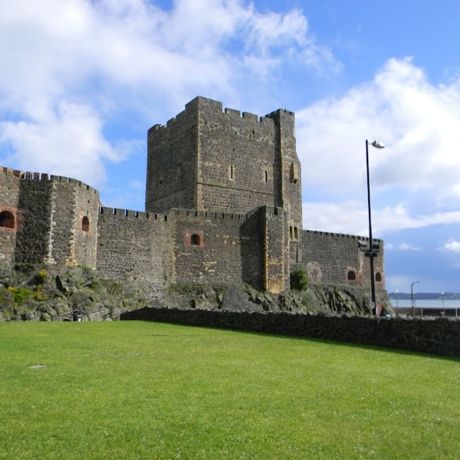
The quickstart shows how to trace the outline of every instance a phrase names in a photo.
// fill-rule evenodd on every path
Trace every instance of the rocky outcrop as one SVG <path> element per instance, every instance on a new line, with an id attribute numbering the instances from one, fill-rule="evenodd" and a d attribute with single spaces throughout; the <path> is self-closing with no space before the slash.
<path id="1" fill-rule="evenodd" d="M 320 313 L 328 315 L 344 314 L 355 315 L 368 315 L 371 311 L 369 300 L 362 290 L 347 286 L 321 285 L 312 285 L 301 291 L 291 290 L 279 295 L 258 291 L 247 285 L 223 287 L 218 288 L 205 285 L 170 285 L 162 297 L 156 301 L 156 307 L 168 308 L 208 310 L 262 312 Z M 380 296 L 386 312 L 393 313 L 392 308 L 384 292 L 380 292 Z"/>
<path id="2" fill-rule="evenodd" d="M 118 320 L 122 313 L 139 309 L 145 307 L 190 310 L 228 311 L 239 312 L 321 314 L 332 316 L 345 314 L 352 316 L 368 315 L 370 311 L 369 301 L 362 290 L 346 286 L 311 285 L 303 290 L 293 290 L 277 295 L 259 291 L 247 285 L 236 285 L 221 287 L 193 284 L 189 285 L 179 284 L 170 285 L 160 289 L 157 285 L 151 286 L 144 282 L 133 280 L 118 282 L 101 279 L 94 270 L 83 267 L 76 267 L 62 273 L 51 275 L 45 270 L 29 273 L 0 271 L 0 320 L 85 321 Z M 385 302 L 387 312 L 392 312 L 389 302 Z"/>
<path id="3" fill-rule="evenodd" d="M 85 320 L 96 321 L 112 319 L 118 319 L 121 313 L 143 307 L 147 304 L 141 290 L 134 282 L 127 285 L 100 279 L 94 270 L 82 267 L 77 267 L 60 274 L 52 276 L 45 270 L 41 270 L 35 273 L 7 272 L 0 273 L 0 320 L 31 320 L 52 321 L 59 320 L 64 321 Z"/>

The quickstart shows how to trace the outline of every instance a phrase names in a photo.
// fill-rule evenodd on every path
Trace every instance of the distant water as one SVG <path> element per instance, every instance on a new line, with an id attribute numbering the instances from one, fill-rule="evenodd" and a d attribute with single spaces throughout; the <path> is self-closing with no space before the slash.
<path id="1" fill-rule="evenodd" d="M 456 300 L 449 299 L 445 299 L 444 302 L 439 298 L 437 299 L 415 299 L 415 307 L 420 308 L 435 308 L 439 309 L 448 308 L 456 308 L 460 309 L 460 299 L 454 299 Z M 390 299 L 393 307 L 406 308 L 411 308 L 412 304 L 410 299 Z"/>

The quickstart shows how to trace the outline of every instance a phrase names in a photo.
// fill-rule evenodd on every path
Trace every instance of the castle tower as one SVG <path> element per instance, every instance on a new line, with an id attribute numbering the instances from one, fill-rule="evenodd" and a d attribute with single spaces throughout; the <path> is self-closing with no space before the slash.
<path id="1" fill-rule="evenodd" d="M 97 226 L 99 203 L 99 195 L 97 191 L 75 179 L 45 174 L 15 171 L 3 167 L 0 171 L 0 217 L 4 220 L 10 218 L 5 222 L 0 222 L 0 257 L 5 267 L 45 266 L 56 270 L 75 265 L 84 265 L 95 269 L 97 253 Z"/>
<path id="2" fill-rule="evenodd" d="M 221 103 L 207 98 L 197 97 L 187 104 L 182 112 L 164 126 L 156 125 L 149 130 L 146 201 L 146 212 L 165 212 L 172 208 L 243 214 L 261 206 L 282 207 L 287 213 L 290 227 L 298 236 L 302 227 L 301 186 L 300 163 L 297 156 L 294 132 L 294 113 L 283 110 L 278 110 L 264 117 L 231 109 L 223 109 Z"/>

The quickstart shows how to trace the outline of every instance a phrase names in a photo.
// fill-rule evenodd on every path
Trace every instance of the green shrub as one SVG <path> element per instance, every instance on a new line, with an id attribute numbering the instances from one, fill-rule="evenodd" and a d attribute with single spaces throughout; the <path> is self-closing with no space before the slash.
<path id="1" fill-rule="evenodd" d="M 290 285 L 291 289 L 297 290 L 301 291 L 307 289 L 308 285 L 308 277 L 304 269 L 302 268 L 297 268 L 291 273 L 290 280 Z"/>
<path id="2" fill-rule="evenodd" d="M 48 271 L 45 269 L 43 268 L 38 271 L 37 276 L 43 283 L 48 276 Z"/>
<path id="3" fill-rule="evenodd" d="M 47 296 L 44 294 L 40 288 L 41 287 L 38 287 L 34 289 L 33 294 L 33 299 L 37 301 L 43 302 L 43 301 L 47 300 Z"/>
<path id="4" fill-rule="evenodd" d="M 7 291 L 11 292 L 13 298 L 13 302 L 18 305 L 21 305 L 28 301 L 33 295 L 35 293 L 30 288 L 24 287 L 9 287 Z"/>

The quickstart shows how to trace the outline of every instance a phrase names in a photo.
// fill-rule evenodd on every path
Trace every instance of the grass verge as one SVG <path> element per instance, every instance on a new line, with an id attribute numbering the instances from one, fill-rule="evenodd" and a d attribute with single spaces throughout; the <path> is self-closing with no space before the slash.
<path id="1" fill-rule="evenodd" d="M 80 459 L 84 458 L 213 459 L 403 458 L 412 459 L 456 459 L 460 450 L 460 401 L 458 394 L 460 379 L 460 362 L 442 358 L 306 340 L 163 324 L 131 322 L 103 323 L 0 323 L 0 458 Z"/>

